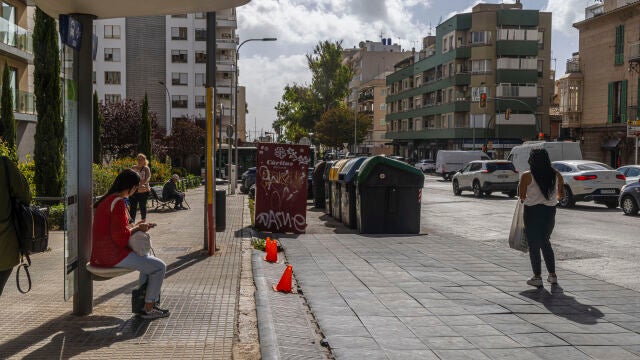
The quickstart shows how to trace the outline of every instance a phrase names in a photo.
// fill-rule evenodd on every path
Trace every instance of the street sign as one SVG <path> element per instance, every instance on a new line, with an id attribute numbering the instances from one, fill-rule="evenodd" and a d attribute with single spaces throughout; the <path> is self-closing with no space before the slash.
<path id="1" fill-rule="evenodd" d="M 226 134 L 228 138 L 231 138 L 233 136 L 234 132 L 233 126 L 227 126 L 226 130 Z"/>
<path id="2" fill-rule="evenodd" d="M 640 133 L 640 119 L 635 119 L 633 120 L 629 120 L 627 123 L 627 137 L 638 137 Z"/>

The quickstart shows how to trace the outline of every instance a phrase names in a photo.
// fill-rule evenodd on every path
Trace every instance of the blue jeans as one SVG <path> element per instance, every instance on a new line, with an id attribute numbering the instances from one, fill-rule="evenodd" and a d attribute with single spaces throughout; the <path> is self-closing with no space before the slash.
<path id="1" fill-rule="evenodd" d="M 141 285 L 148 281 L 145 299 L 145 302 L 149 303 L 158 301 L 161 288 L 166 270 L 166 265 L 162 260 L 151 255 L 141 256 L 133 252 L 132 252 L 114 267 L 117 267 L 131 269 L 140 271 L 139 285 Z"/>

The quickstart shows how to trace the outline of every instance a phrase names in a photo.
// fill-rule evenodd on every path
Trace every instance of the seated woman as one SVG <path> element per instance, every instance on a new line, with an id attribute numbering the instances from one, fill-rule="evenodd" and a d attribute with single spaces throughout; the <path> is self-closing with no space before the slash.
<path id="1" fill-rule="evenodd" d="M 169 316 L 169 311 L 159 308 L 157 304 L 166 269 L 165 262 L 151 255 L 143 256 L 138 255 L 130 249 L 128 244 L 131 234 L 140 231 L 147 232 L 154 224 L 140 222 L 129 227 L 129 215 L 124 199 L 135 193 L 140 180 L 139 174 L 130 169 L 126 169 L 118 175 L 108 192 L 96 202 L 93 221 L 92 242 L 92 249 L 90 262 L 92 266 L 126 268 L 140 271 L 139 285 L 142 285 L 148 281 L 144 308 L 139 315 L 145 319 L 152 319 Z"/>

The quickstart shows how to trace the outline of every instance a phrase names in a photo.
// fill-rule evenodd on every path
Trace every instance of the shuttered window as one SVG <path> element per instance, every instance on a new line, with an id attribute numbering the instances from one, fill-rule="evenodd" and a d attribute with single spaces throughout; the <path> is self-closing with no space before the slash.
<path id="1" fill-rule="evenodd" d="M 620 25 L 616 27 L 615 44 L 615 52 L 614 65 L 622 65 L 624 62 L 624 25 Z"/>
<path id="2" fill-rule="evenodd" d="M 608 123 L 626 123 L 627 117 L 627 87 L 628 81 L 624 80 L 622 81 L 609 83 L 608 88 Z"/>
<path id="3" fill-rule="evenodd" d="M 627 122 L 627 87 L 628 81 L 624 79 L 621 83 L 621 88 L 620 107 L 619 111 L 620 117 L 620 122 L 624 124 L 628 123 Z"/>

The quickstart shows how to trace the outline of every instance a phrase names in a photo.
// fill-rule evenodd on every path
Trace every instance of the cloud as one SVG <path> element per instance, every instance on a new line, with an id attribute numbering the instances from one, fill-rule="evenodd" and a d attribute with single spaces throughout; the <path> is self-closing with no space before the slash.
<path id="1" fill-rule="evenodd" d="M 572 26 L 573 23 L 584 20 L 584 16 L 585 0 L 549 0 L 547 6 L 542 10 L 548 12 L 552 12 L 552 25 L 554 30 L 562 32 L 567 35 L 577 36 L 577 31 Z"/>

